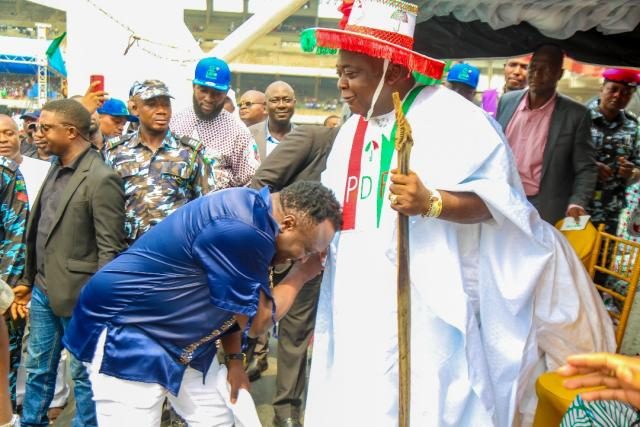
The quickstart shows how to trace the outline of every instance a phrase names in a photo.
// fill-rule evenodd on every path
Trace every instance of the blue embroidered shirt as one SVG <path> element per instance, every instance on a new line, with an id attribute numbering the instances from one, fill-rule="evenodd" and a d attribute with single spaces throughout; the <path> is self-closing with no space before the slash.
<path id="1" fill-rule="evenodd" d="M 237 330 L 232 317 L 237 313 L 253 317 L 256 312 L 260 289 L 270 298 L 269 269 L 274 253 L 278 225 L 271 215 L 271 200 L 267 187 L 259 191 L 246 188 L 234 188 L 216 192 L 188 203 L 146 233 L 127 250 L 94 275 L 83 289 L 63 340 L 66 348 L 80 360 L 91 363 L 101 331 L 108 329 L 100 372 L 119 378 L 162 385 L 174 395 L 178 394 L 183 374 L 187 366 L 206 373 L 216 353 L 215 342 L 221 335 Z"/>

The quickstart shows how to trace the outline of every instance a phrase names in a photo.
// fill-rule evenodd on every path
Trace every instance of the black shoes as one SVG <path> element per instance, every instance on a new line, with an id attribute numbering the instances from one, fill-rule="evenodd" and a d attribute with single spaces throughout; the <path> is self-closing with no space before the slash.
<path id="1" fill-rule="evenodd" d="M 253 382 L 257 380 L 261 377 L 262 372 L 266 371 L 268 368 L 268 362 L 266 357 L 262 358 L 254 357 L 249 362 L 247 366 L 246 371 L 250 381 Z"/>
<path id="2" fill-rule="evenodd" d="M 282 419 L 277 416 L 275 416 L 273 420 L 273 423 L 274 427 L 302 427 L 302 425 L 299 420 L 298 418 L 288 417 L 290 418 Z"/>

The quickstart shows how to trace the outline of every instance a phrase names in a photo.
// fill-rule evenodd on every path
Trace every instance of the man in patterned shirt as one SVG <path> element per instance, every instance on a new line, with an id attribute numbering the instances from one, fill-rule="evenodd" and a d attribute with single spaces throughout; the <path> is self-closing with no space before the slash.
<path id="1" fill-rule="evenodd" d="M 627 185 L 640 179 L 640 146 L 640 138 L 637 119 L 625 110 L 640 80 L 640 74 L 636 71 L 621 69 L 606 69 L 603 74 L 604 80 L 599 97 L 588 105 L 592 117 L 591 132 L 596 151 L 596 161 L 598 168 L 598 178 L 593 199 L 588 211 L 594 224 L 604 223 L 608 232 L 616 234 L 619 214 L 625 206 L 625 190 Z"/>
<path id="2" fill-rule="evenodd" d="M 19 165 L 13 160 L 0 156 L 0 216 L 2 220 L 0 227 L 0 278 L 13 287 L 24 271 L 24 260 L 25 248 L 24 235 L 28 210 L 28 199 L 24 179 L 18 170 Z"/>
<path id="3" fill-rule="evenodd" d="M 219 188 L 213 169 L 216 165 L 204 155 L 204 148 L 201 143 L 188 137 L 179 137 L 170 131 L 169 124 L 171 117 L 171 97 L 165 83 L 155 80 L 147 80 L 138 86 L 135 92 L 133 109 L 139 118 L 140 127 L 134 133 L 108 142 L 105 153 L 105 162 L 115 170 L 123 179 L 126 199 L 125 209 L 126 213 L 125 227 L 128 243 L 130 244 L 181 206 L 194 199 Z"/>
<path id="4" fill-rule="evenodd" d="M 0 156 L 0 217 L 2 221 L 0 225 L 0 280 L 6 281 L 12 288 L 24 271 L 25 263 L 25 233 L 28 210 L 28 200 L 25 182 L 18 168 L 18 163 L 5 157 Z M 20 354 L 24 325 L 24 321 L 18 317 L 25 317 L 26 311 L 25 306 L 12 306 L 11 312 L 14 314 L 14 318 L 6 318 L 9 340 L 9 394 L 13 403 L 15 404 L 17 371 L 20 361 Z"/>
<path id="5" fill-rule="evenodd" d="M 204 58 L 197 64 L 193 84 L 193 106 L 186 109 L 177 114 L 171 121 L 170 127 L 177 135 L 190 137 L 202 141 L 206 149 L 206 154 L 216 161 L 217 188 L 237 187 L 247 185 L 255 173 L 259 165 L 259 157 L 256 144 L 248 129 L 223 108 L 225 98 L 230 86 L 231 74 L 228 66 L 223 60 L 216 58 Z"/>

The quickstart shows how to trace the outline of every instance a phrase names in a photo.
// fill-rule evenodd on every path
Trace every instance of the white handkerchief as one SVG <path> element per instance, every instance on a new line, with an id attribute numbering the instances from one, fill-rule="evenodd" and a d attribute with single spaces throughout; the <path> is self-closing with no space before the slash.
<path id="1" fill-rule="evenodd" d="M 219 392 L 223 397 L 226 405 L 232 410 L 236 427 L 262 427 L 256 409 L 255 404 L 249 392 L 245 389 L 239 389 L 238 398 L 235 404 L 230 403 L 230 386 L 227 380 L 227 369 L 225 365 L 221 365 L 216 378 L 216 386 Z"/>

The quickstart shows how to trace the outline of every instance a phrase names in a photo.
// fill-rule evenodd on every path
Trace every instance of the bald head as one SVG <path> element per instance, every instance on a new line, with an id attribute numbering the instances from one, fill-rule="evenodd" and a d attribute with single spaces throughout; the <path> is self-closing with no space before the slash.
<path id="1" fill-rule="evenodd" d="M 240 119 L 248 126 L 264 121 L 266 117 L 265 94 L 262 92 L 255 90 L 249 90 L 242 94 L 238 103 L 239 113 Z"/>
<path id="2" fill-rule="evenodd" d="M 266 95 L 262 92 L 257 90 L 248 90 L 242 94 L 241 99 L 245 98 L 249 98 L 259 100 L 261 99 L 261 102 L 264 102 L 265 96 Z"/>
<path id="3" fill-rule="evenodd" d="M 18 131 L 18 127 L 16 122 L 9 116 L 5 114 L 0 114 L 0 122 L 1 122 L 12 129 L 16 131 Z"/>
<path id="4" fill-rule="evenodd" d="M 294 90 L 289 84 L 283 81 L 275 81 L 268 86 L 265 91 L 267 102 L 266 107 L 270 125 L 273 124 L 277 124 L 280 126 L 288 127 L 295 110 L 295 106 L 296 102 Z"/>
<path id="5" fill-rule="evenodd" d="M 278 92 L 285 92 L 289 94 L 289 96 L 294 97 L 294 91 L 292 87 L 287 83 L 283 81 L 275 81 L 268 86 L 265 91 L 265 95 L 268 100 L 274 93 Z"/>

